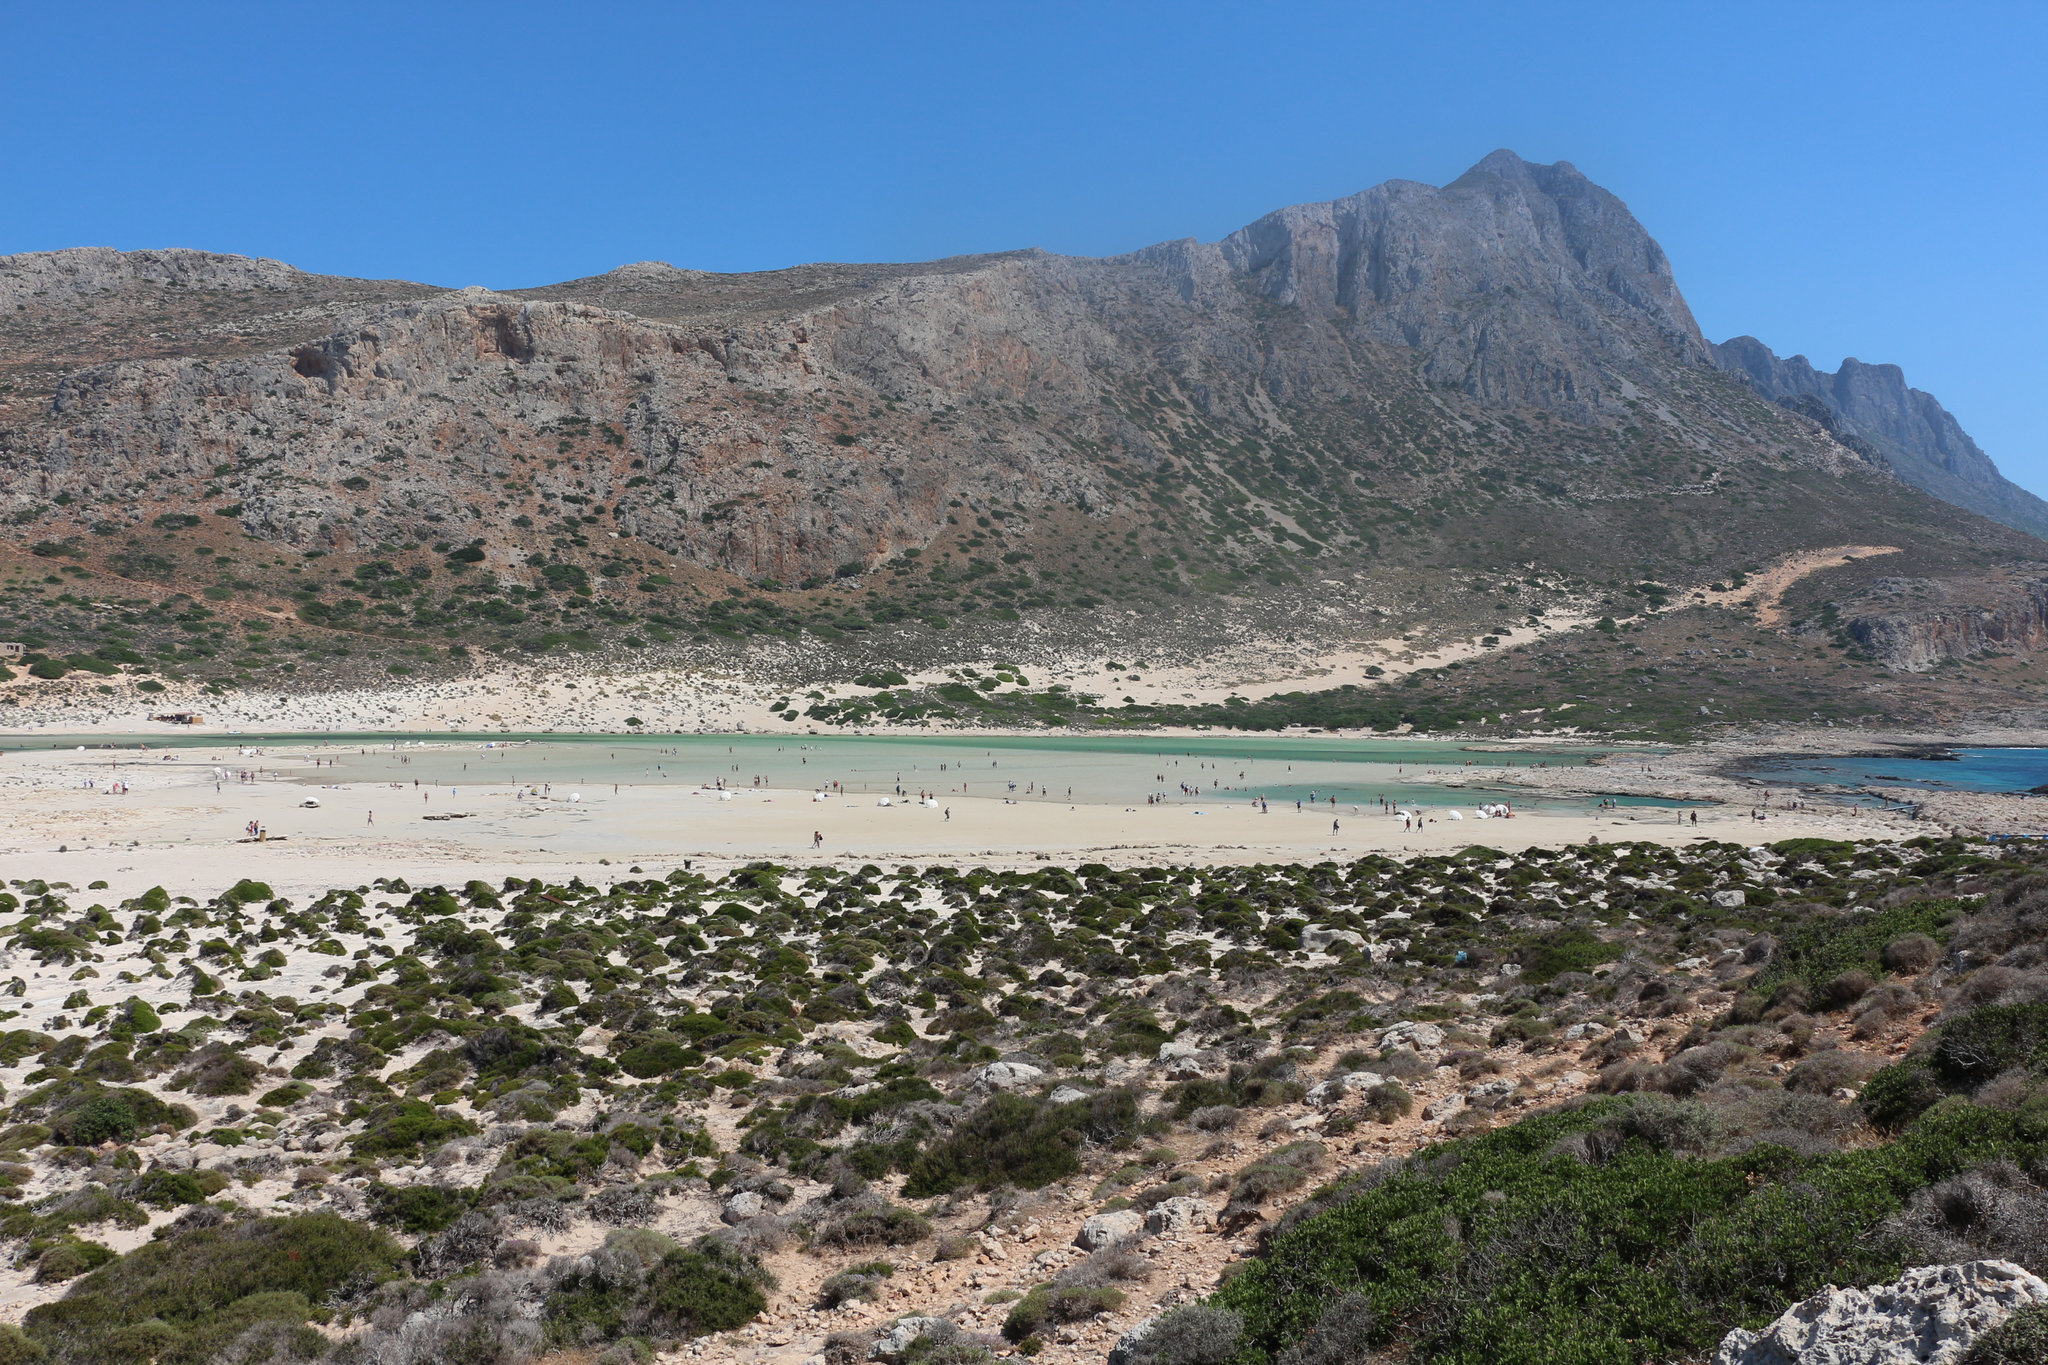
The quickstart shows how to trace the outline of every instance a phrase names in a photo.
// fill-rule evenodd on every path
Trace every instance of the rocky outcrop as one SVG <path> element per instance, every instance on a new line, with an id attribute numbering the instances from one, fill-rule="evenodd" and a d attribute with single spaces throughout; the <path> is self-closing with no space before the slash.
<path id="1" fill-rule="evenodd" d="M 1899 366 L 1846 359 L 1835 373 L 1818 370 L 1802 355 L 1780 358 L 1755 337 L 1739 336 L 1711 348 L 1715 364 L 1741 375 L 1763 395 L 1816 420 L 1843 439 L 1875 450 L 1904 481 L 1947 501 L 2023 531 L 2048 539 L 2048 502 L 2007 481 L 1951 414 L 1931 394 L 1909 387 Z"/>
<path id="2" fill-rule="evenodd" d="M 893 1365 L 906 1359 L 913 1344 L 921 1338 L 946 1340 L 959 1334 L 957 1326 L 948 1319 L 923 1315 L 911 1315 L 899 1319 L 870 1347 L 869 1358 Z"/>
<path id="3" fill-rule="evenodd" d="M 2039 577 L 2001 576 L 1986 580 L 1935 580 L 1892 577 L 1876 580 L 1862 597 L 1838 607 L 1844 631 L 1865 652 L 1895 671 L 1924 672 L 1948 660 L 1971 657 L 1988 651 L 2031 652 L 2048 647 L 2048 574 Z"/>
<path id="4" fill-rule="evenodd" d="M 195 289 L 290 289 L 309 278 L 293 266 L 275 260 L 184 249 L 121 251 L 103 246 L 0 256 L 0 309 L 29 304 L 31 300 L 72 299 L 95 296 L 136 283 Z"/>
<path id="5" fill-rule="evenodd" d="M 1909 1269 L 1894 1283 L 1861 1289 L 1829 1287 L 1790 1309 L 1759 1334 L 1737 1328 L 1726 1335 L 1715 1357 L 1714 1365 L 1957 1365 L 1975 1341 L 2021 1309 L 2048 1302 L 2048 1283 L 2010 1261 L 1991 1260 Z"/>
<path id="6" fill-rule="evenodd" d="M 1137 1211 L 1127 1209 L 1094 1215 L 1084 1221 L 1075 1239 L 1076 1245 L 1088 1251 L 1098 1250 L 1143 1233 L 1145 1226 L 1145 1216 Z"/>

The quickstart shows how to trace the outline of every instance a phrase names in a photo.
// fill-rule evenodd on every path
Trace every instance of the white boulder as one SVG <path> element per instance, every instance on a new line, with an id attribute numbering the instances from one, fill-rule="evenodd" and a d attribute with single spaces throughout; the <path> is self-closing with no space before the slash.
<path id="1" fill-rule="evenodd" d="M 1146 1213 L 1143 1231 L 1154 1236 L 1187 1231 L 1196 1227 L 1209 1225 L 1212 1220 L 1211 1212 L 1204 1202 L 1192 1197 L 1180 1196 L 1161 1201 Z"/>
<path id="2" fill-rule="evenodd" d="M 1126 1209 L 1095 1215 L 1084 1221 L 1076 1237 L 1076 1244 L 1087 1251 L 1094 1251 L 1139 1234 L 1144 1229 L 1145 1219 L 1134 1210 Z"/>
<path id="3" fill-rule="evenodd" d="M 1956 1365 L 1975 1340 L 2024 1307 L 2048 1303 L 2048 1283 L 2008 1260 L 1984 1260 L 1966 1263 L 1912 1268 L 1892 1283 L 1859 1289 L 1828 1287 L 1788 1310 L 1759 1334 L 1736 1328 L 1722 1340 L 1713 1365 Z"/>
<path id="4" fill-rule="evenodd" d="M 1444 1040 L 1443 1030 L 1435 1024 L 1401 1021 L 1384 1030 L 1379 1039 L 1379 1044 L 1382 1049 L 1405 1045 L 1419 1050 L 1440 1048 Z"/>
<path id="5" fill-rule="evenodd" d="M 1025 1063 L 997 1061 L 980 1068 L 970 1074 L 970 1083 L 975 1089 L 1006 1090 L 1028 1086 L 1040 1080 L 1046 1074 L 1039 1068 Z"/>
<path id="6" fill-rule="evenodd" d="M 934 1335 L 951 1335 L 956 1330 L 950 1321 L 942 1318 L 913 1315 L 898 1320 L 870 1349 L 869 1358 L 886 1362 L 897 1362 L 906 1355 L 911 1345 L 921 1336 Z"/>
<path id="7" fill-rule="evenodd" d="M 1137 1359 L 1138 1353 L 1157 1320 L 1156 1316 L 1140 1321 L 1121 1335 L 1108 1354 L 1106 1365 L 1131 1365 Z"/>
<path id="8" fill-rule="evenodd" d="M 1454 1093 L 1432 1101 L 1423 1108 L 1423 1118 L 1427 1121 L 1438 1121 L 1449 1117 L 1466 1108 L 1466 1099 L 1462 1094 Z"/>

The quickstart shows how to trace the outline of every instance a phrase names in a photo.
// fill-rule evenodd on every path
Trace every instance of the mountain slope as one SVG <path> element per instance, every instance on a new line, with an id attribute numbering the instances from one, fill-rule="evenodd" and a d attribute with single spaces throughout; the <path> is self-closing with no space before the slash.
<path id="1" fill-rule="evenodd" d="M 436 668 L 448 643 L 493 653 L 809 640 L 788 668 L 827 679 L 876 660 L 901 664 L 1096 649 L 1196 660 L 1222 644 L 1290 635 L 1327 644 L 1499 634 L 1639 588 L 1705 583 L 1801 551 L 1848 544 L 1896 545 L 1883 572 L 1939 583 L 1952 603 L 1994 566 L 2031 560 L 2040 543 L 1909 488 L 1868 444 L 1849 442 L 1715 365 L 1658 246 L 1620 201 L 1565 164 L 1535 167 L 1501 151 L 1444 188 L 1395 181 L 1339 201 L 1280 210 L 1215 244 L 1178 241 L 1099 261 L 1026 251 L 908 266 L 825 265 L 724 277 L 646 261 L 585 280 L 508 293 L 329 278 L 203 253 L 63 253 L 0 260 L 10 387 L 0 393 L 0 501 L 18 545 L 80 572 L 204 596 L 226 614 L 296 617 L 293 639 L 331 684 L 393 656 Z M 13 629 L 60 639 L 58 597 L 23 581 Z M 244 654 L 230 680 L 277 679 L 285 663 Z M 172 667 L 205 674 L 183 644 Z"/>
<path id="2" fill-rule="evenodd" d="M 2035 536 L 2048 538 L 2048 503 L 2007 480 L 1932 394 L 1906 386 L 1902 369 L 1893 365 L 1868 365 L 1851 357 L 1834 373 L 1817 370 L 1804 356 L 1780 358 L 1755 337 L 1741 336 L 1713 346 L 1715 363 L 1746 378 L 1765 396 L 1813 416 L 1837 434 L 1875 449 L 1904 481 L 1939 498 Z"/>

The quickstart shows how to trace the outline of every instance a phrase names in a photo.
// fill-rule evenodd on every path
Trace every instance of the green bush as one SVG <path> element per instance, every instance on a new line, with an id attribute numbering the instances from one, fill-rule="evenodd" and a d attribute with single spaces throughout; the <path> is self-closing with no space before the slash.
<path id="1" fill-rule="evenodd" d="M 2038 1074 L 2048 1072 L 2048 1004 L 1985 1006 L 1944 1023 L 1929 1036 L 1933 1048 L 1878 1071 L 1859 1092 L 1858 1105 L 1873 1125 L 1887 1131 L 1898 1130 L 1952 1092 L 1971 1090 L 2010 1069 L 2023 1068 Z"/>
<path id="2" fill-rule="evenodd" d="M 1768 993 L 1787 981 L 1798 980 L 1813 999 L 1823 998 L 1830 982 L 1853 970 L 1879 977 L 1885 973 L 1884 949 L 1895 941 L 1911 935 L 1922 935 L 1944 943 L 1949 936 L 1949 927 L 1963 909 L 1957 901 L 1944 899 L 1912 902 L 1892 909 L 1857 915 L 1808 914 L 1785 928 L 1768 963 L 1752 982 L 1753 989 Z"/>
<path id="3" fill-rule="evenodd" d="M 103 1245 L 72 1236 L 65 1236 L 45 1248 L 36 1259 L 35 1282 L 44 1284 L 59 1283 L 86 1273 L 116 1258 L 115 1253 Z"/>
<path id="4" fill-rule="evenodd" d="M 1032 1190 L 1080 1171 L 1078 1151 L 1084 1141 L 1111 1144 L 1133 1140 L 1141 1126 L 1135 1099 L 1128 1090 L 1112 1089 L 1067 1104 L 1055 1105 L 1012 1094 L 997 1094 L 913 1162 L 903 1190 L 904 1198 L 922 1198 L 969 1186 L 1008 1184 Z"/>
<path id="5" fill-rule="evenodd" d="M 1566 972 L 1585 972 L 1595 966 L 1619 959 L 1624 951 L 1624 944 L 1605 942 L 1589 931 L 1581 929 L 1566 929 L 1551 932 L 1521 952 L 1522 980 L 1533 985 L 1541 985 Z"/>
<path id="6" fill-rule="evenodd" d="M 378 1230 L 325 1212 L 284 1218 L 257 1219 L 194 1230 L 151 1243 L 80 1278 L 62 1300 L 31 1309 L 24 1322 L 27 1335 L 61 1365 L 101 1365 L 105 1362 L 154 1360 L 157 1365 L 201 1365 L 253 1323 L 267 1318 L 304 1322 L 315 1304 L 344 1284 L 389 1275 L 403 1250 Z"/>
<path id="7" fill-rule="evenodd" d="M 469 1205 L 462 1192 L 435 1185 L 396 1187 L 373 1185 L 371 1189 L 373 1207 L 378 1220 L 395 1226 L 408 1233 L 419 1234 L 438 1232 L 456 1221 Z"/>
<path id="8" fill-rule="evenodd" d="M 911 1244 L 929 1237 L 934 1229 L 929 1221 L 907 1209 L 891 1205 L 878 1208 L 858 1209 L 830 1219 L 820 1225 L 812 1240 L 814 1247 L 846 1247 L 868 1245 L 898 1246 Z"/>
<path id="9" fill-rule="evenodd" d="M 281 1109 L 289 1107 L 313 1093 L 313 1086 L 302 1080 L 291 1080 L 280 1086 L 273 1088 L 260 1097 L 259 1103 L 265 1108 Z"/>
<path id="10" fill-rule="evenodd" d="M 207 1196 L 198 1178 L 189 1171 L 158 1170 L 147 1173 L 135 1181 L 128 1189 L 128 1196 L 138 1202 L 160 1208 L 171 1208 L 203 1202 Z"/>
<path id="11" fill-rule="evenodd" d="M 702 1064 L 705 1059 L 703 1052 L 666 1040 L 639 1045 L 620 1053 L 617 1060 L 622 1070 L 639 1079 L 652 1079 Z"/>
<path id="12" fill-rule="evenodd" d="M 28 1094 L 14 1107 L 13 1116 L 19 1120 L 39 1120 L 51 1128 L 51 1139 L 65 1145 L 89 1146 L 112 1139 L 125 1140 L 165 1125 L 180 1131 L 191 1126 L 195 1117 L 188 1106 L 168 1104 L 151 1092 L 139 1088 L 109 1087 L 94 1079 L 63 1078 Z"/>
<path id="13" fill-rule="evenodd" d="M 652 1325 L 665 1336 L 692 1337 L 738 1328 L 759 1315 L 766 1307 L 762 1273 L 750 1262 L 710 1241 L 699 1247 L 669 1253 L 650 1275 L 646 1295 Z"/>
<path id="14" fill-rule="evenodd" d="M 474 1123 L 456 1116 L 441 1116 L 431 1105 L 419 1100 L 405 1099 L 386 1104 L 373 1112 L 364 1130 L 351 1142 L 351 1149 L 358 1157 L 383 1157 L 415 1155 L 425 1145 L 436 1145 L 455 1137 L 474 1135 L 478 1130 Z"/>
<path id="15" fill-rule="evenodd" d="M 1021 1341 L 1036 1334 L 1042 1327 L 1081 1321 L 1115 1311 L 1127 1298 L 1122 1291 L 1106 1286 L 1049 1283 L 1036 1286 L 1014 1305 L 1006 1316 L 1002 1333 L 1012 1341 Z"/>
<path id="16" fill-rule="evenodd" d="M 111 1139 L 125 1140 L 134 1137 L 138 1126 L 132 1107 L 118 1096 L 100 1095 L 90 1099 L 63 1117 L 64 1136 L 77 1145 L 92 1146 Z"/>
<path id="17" fill-rule="evenodd" d="M 2037 1305 L 2022 1309 L 1997 1327 L 1977 1339 L 1962 1360 L 1960 1365 L 2041 1365 L 2048 1360 L 2048 1305 Z M 0 1355 L 0 1365 L 5 1365 L 5 1357 Z"/>
<path id="18" fill-rule="evenodd" d="M 1941 1026 L 1931 1065 L 1945 1083 L 1958 1088 L 1980 1085 L 2009 1069 L 2020 1067 L 2036 1073 L 2048 1072 L 2048 1003 L 1982 1007 Z"/>
<path id="19" fill-rule="evenodd" d="M 737 1328 L 755 1319 L 766 1307 L 764 1288 L 773 1284 L 757 1264 L 715 1241 L 705 1240 L 691 1248 L 671 1251 L 642 1276 L 597 1273 L 563 1280 L 544 1302 L 545 1333 L 549 1343 L 581 1347 L 628 1337 L 689 1338 Z"/>
<path id="20" fill-rule="evenodd" d="M 1267 1247 L 1212 1302 L 1244 1316 L 1247 1346 L 1271 1356 L 1304 1338 L 1331 1302 L 1356 1286 L 1377 1348 L 1404 1331 L 1410 1358 L 1419 1362 L 1647 1362 L 1702 1355 L 1733 1325 L 1759 1326 L 1825 1283 L 1875 1283 L 1897 1275 L 1904 1251 L 1882 1228 L 1913 1192 L 1986 1160 L 2035 1160 L 2045 1145 L 2026 1119 L 1953 1100 L 1935 1106 L 1891 1144 L 1808 1158 L 1766 1143 L 1725 1159 L 1683 1156 L 1661 1144 L 1692 1145 L 1677 1107 L 1667 1101 L 1645 1114 L 1625 1101 L 1603 1100 L 1425 1150 L 1411 1160 L 1318 1197 L 1318 1212 L 1277 1226 Z"/>
<path id="21" fill-rule="evenodd" d="M 1365 1096 L 1365 1112 L 1368 1117 L 1381 1124 L 1389 1124 L 1402 1117 L 1406 1117 L 1413 1110 L 1413 1098 L 1410 1092 L 1397 1082 L 1387 1081 L 1370 1089 Z"/>

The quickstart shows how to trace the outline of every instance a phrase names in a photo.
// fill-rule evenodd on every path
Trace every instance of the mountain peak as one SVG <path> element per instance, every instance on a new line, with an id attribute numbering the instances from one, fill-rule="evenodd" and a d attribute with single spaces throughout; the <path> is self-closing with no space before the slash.
<path id="1" fill-rule="evenodd" d="M 1495 405 L 1529 403 L 1577 415 L 1618 409 L 1646 365 L 1707 362 L 1707 349 L 1662 250 L 1621 201 L 1563 161 L 1544 167 L 1501 148 L 1444 188 L 1393 180 L 1339 200 L 1282 208 L 1219 242 L 1222 259 L 1267 297 L 1318 317 L 1347 316 L 1380 340 L 1419 349 L 1428 378 Z"/>
<path id="2" fill-rule="evenodd" d="M 1505 179 L 1526 180 L 1531 178 L 1536 165 L 1526 161 L 1511 149 L 1500 148 L 1475 163 L 1445 188 L 1455 188 L 1468 179 L 1480 176 L 1492 176 Z"/>

